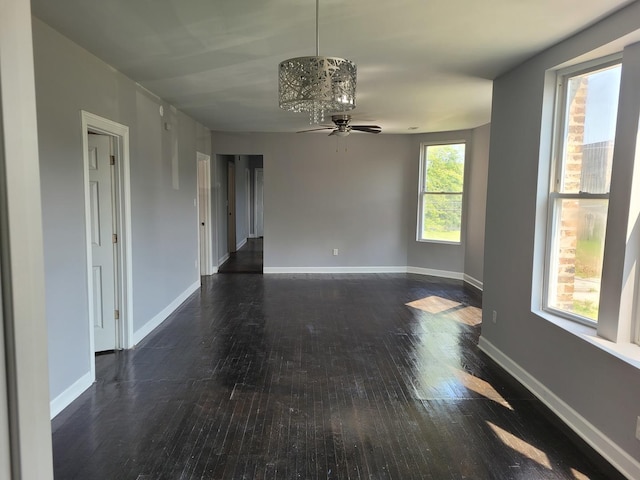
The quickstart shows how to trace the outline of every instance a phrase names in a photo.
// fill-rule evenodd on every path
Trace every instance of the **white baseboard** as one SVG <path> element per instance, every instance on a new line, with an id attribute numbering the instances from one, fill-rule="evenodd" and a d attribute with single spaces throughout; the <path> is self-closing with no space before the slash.
<path id="1" fill-rule="evenodd" d="M 238 250 L 242 248 L 247 242 L 248 239 L 247 238 L 243 239 L 243 240 L 236 244 L 236 250 Z"/>
<path id="2" fill-rule="evenodd" d="M 462 280 L 477 288 L 482 291 L 483 287 L 483 283 L 469 275 L 458 272 L 424 268 L 419 267 L 391 266 L 369 266 L 365 267 L 264 267 L 263 274 L 300 274 L 311 273 L 315 274 L 356 273 L 408 273 L 438 277 L 458 280 Z"/>
<path id="3" fill-rule="evenodd" d="M 361 273 L 406 273 L 407 269 L 406 267 L 394 266 L 373 266 L 369 267 L 264 267 L 263 272 L 265 274 L 296 274 L 315 273 L 313 274 L 336 273 L 352 274 Z"/>
<path id="4" fill-rule="evenodd" d="M 224 263 L 230 258 L 230 254 L 228 253 L 227 253 L 222 257 L 220 258 L 218 262 L 218 266 L 222 265 Z"/>
<path id="5" fill-rule="evenodd" d="M 483 282 L 480 281 L 469 275 L 465 274 L 463 274 L 463 280 L 467 283 L 473 286 L 481 291 L 483 290 Z"/>
<path id="6" fill-rule="evenodd" d="M 156 328 L 174 312 L 189 296 L 200 288 L 200 279 L 183 292 L 160 312 L 151 319 L 133 334 L 134 345 L 136 345 Z"/>
<path id="7" fill-rule="evenodd" d="M 255 234 L 251 233 L 252 234 L 249 234 L 248 238 L 255 239 L 253 238 L 258 238 Z"/>
<path id="8" fill-rule="evenodd" d="M 218 266 L 212 266 L 211 269 L 211 274 L 217 274 L 219 270 Z"/>
<path id="9" fill-rule="evenodd" d="M 90 371 L 88 372 L 80 378 L 74 383 L 54 399 L 50 401 L 50 418 L 52 419 L 60 413 L 65 408 L 69 405 L 94 383 L 94 379 Z"/>
<path id="10" fill-rule="evenodd" d="M 464 280 L 464 274 L 459 272 L 441 270 L 408 266 L 405 272 L 415 274 L 426 275 L 451 279 Z"/>
<path id="11" fill-rule="evenodd" d="M 479 348 L 522 384 L 553 412 L 570 428 L 603 457 L 624 475 L 630 479 L 640 479 L 640 463 L 620 447 L 545 386 L 502 352 L 484 337 L 480 337 Z"/>

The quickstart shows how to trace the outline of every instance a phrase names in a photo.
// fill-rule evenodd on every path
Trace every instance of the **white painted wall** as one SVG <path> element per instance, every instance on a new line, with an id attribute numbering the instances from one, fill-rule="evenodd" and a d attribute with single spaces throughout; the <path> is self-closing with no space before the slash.
<path id="1" fill-rule="evenodd" d="M 544 192 L 548 187 L 548 168 L 544 167 L 549 151 L 549 134 L 541 135 L 541 130 L 550 131 L 550 122 L 542 117 L 553 105 L 553 96 L 543 96 L 545 84 L 552 84 L 545 75 L 546 70 L 578 57 L 594 57 L 617 50 L 631 41 L 626 35 L 639 32 L 640 2 L 635 3 L 579 34 L 553 47 L 497 79 L 494 85 L 485 235 L 484 280 L 484 317 L 481 345 L 535 388 L 540 396 L 562 414 L 590 442 L 595 445 L 632 478 L 640 478 L 640 443 L 634 436 L 637 417 L 640 413 L 640 370 L 588 342 L 581 336 L 559 327 L 533 312 L 539 304 L 541 255 L 537 255 L 545 247 L 536 226 L 544 226 L 544 215 L 535 216 L 544 209 Z M 491 310 L 497 310 L 498 323 L 491 323 Z"/>
<path id="2" fill-rule="evenodd" d="M 84 233 L 82 154 L 80 111 L 85 110 L 130 127 L 131 141 L 131 167 L 134 337 L 138 337 L 163 318 L 174 301 L 190 291 L 199 282 L 197 209 L 193 204 L 197 194 L 197 173 L 196 152 L 210 153 L 210 134 L 204 127 L 158 98 L 140 88 L 133 82 L 40 21 L 34 18 L 34 50 L 45 252 L 47 328 L 49 351 L 51 399 L 61 398 L 86 386 L 90 355 Z M 164 118 L 159 115 L 159 106 L 164 107 Z"/>

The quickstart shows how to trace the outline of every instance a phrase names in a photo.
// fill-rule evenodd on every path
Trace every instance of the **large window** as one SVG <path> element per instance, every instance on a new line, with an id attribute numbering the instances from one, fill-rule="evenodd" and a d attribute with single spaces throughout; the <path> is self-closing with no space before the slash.
<path id="1" fill-rule="evenodd" d="M 558 77 L 557 128 L 554 144 L 554 166 L 550 192 L 549 228 L 546 294 L 546 307 L 562 315 L 587 323 L 597 323 L 598 316 L 613 153 L 621 70 L 619 62 L 578 70 L 561 72 Z"/>
<path id="2" fill-rule="evenodd" d="M 454 243 L 461 243 L 462 210 L 464 181 L 465 143 L 452 143 L 450 144 L 423 144 L 421 153 L 419 214 L 418 229 L 418 240 Z"/>

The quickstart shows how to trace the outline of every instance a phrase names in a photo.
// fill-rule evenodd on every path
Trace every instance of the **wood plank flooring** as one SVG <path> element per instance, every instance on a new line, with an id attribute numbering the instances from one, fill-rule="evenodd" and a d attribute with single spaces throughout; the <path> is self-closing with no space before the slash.
<path id="1" fill-rule="evenodd" d="M 591 451 L 563 429 L 536 400 L 477 349 L 481 315 L 480 295 L 459 282 L 402 274 L 368 275 L 246 275 L 212 275 L 171 317 L 135 349 L 97 357 L 98 382 L 53 420 L 55 479 L 438 479 L 614 479 L 620 477 Z"/>
<path id="2" fill-rule="evenodd" d="M 218 273 L 263 273 L 263 237 L 259 238 L 248 238 L 246 244 L 236 252 L 231 253 L 228 260 L 218 268 Z"/>

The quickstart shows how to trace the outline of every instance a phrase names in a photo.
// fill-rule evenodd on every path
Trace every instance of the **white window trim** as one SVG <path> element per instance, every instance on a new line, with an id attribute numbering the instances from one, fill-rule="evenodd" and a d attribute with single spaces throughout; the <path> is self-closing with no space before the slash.
<path id="1" fill-rule="evenodd" d="M 562 177 L 565 142 L 566 99 L 567 91 L 565 84 L 568 78 L 582 74 L 606 68 L 617 64 L 621 64 L 622 54 L 618 53 L 602 58 L 596 59 L 561 69 L 556 72 L 555 96 L 552 134 L 551 165 L 548 192 L 546 230 L 543 283 L 542 310 L 552 315 L 591 327 L 596 328 L 600 320 L 597 322 L 586 317 L 556 308 L 549 304 L 550 293 L 554 286 L 554 281 L 551 277 L 551 272 L 555 270 L 555 255 L 552 250 L 556 233 L 557 205 L 559 199 L 605 199 L 609 201 L 610 193 L 599 194 L 583 193 L 563 193 L 558 191 Z"/>
<path id="2" fill-rule="evenodd" d="M 534 266 L 534 275 L 542 289 L 532 291 L 532 313 L 581 338 L 635 367 L 640 369 L 640 269 L 634 269 L 640 262 L 640 232 L 634 233 L 633 226 L 640 225 L 640 101 L 634 93 L 640 78 L 640 44 L 627 45 L 623 52 L 555 71 L 560 75 L 566 76 L 619 62 L 623 62 L 614 153 L 612 178 L 609 197 L 609 212 L 614 211 L 617 215 L 608 215 L 607 223 L 599 316 L 597 324 L 584 323 L 567 317 L 566 312 L 559 312 L 546 307 L 548 283 L 549 239 L 553 225 L 550 221 L 552 181 L 556 178 L 556 157 L 558 136 L 555 131 L 562 128 L 558 114 L 565 111 L 558 108 L 559 92 L 556 80 L 556 90 L 546 117 L 552 127 L 541 135 L 541 160 L 550 159 L 549 167 L 540 169 L 549 180 L 546 189 L 538 192 L 547 199 L 540 205 L 546 212 L 544 219 L 538 226 L 544 233 L 538 237 L 541 247 L 536 255 L 544 260 L 539 269 Z M 553 81 L 547 87 L 553 87 Z"/>
<path id="3" fill-rule="evenodd" d="M 418 203 L 416 225 L 416 242 L 425 243 L 449 245 L 462 245 L 466 230 L 466 205 L 467 175 L 469 155 L 469 141 L 465 139 L 452 139 L 452 140 L 429 142 L 424 142 L 420 144 L 420 162 L 419 166 L 418 199 Z M 426 192 L 425 185 L 426 152 L 428 147 L 433 146 L 453 145 L 455 144 L 465 144 L 465 149 L 463 175 L 463 185 L 462 192 Z M 423 196 L 426 194 L 448 194 L 452 195 L 457 194 L 461 195 L 462 206 L 461 215 L 461 222 L 460 241 L 450 241 L 422 238 L 423 223 L 424 207 Z"/>

